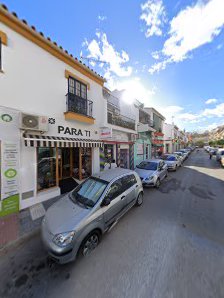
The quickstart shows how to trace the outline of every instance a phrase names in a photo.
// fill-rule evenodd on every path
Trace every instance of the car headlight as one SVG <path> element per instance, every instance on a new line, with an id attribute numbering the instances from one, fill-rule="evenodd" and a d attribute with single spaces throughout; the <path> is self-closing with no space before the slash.
<path id="1" fill-rule="evenodd" d="M 72 232 L 67 232 L 58 234 L 54 236 L 53 241 L 55 244 L 61 247 L 64 247 L 70 244 L 72 241 L 74 237 L 75 233 L 74 231 L 70 231 Z"/>

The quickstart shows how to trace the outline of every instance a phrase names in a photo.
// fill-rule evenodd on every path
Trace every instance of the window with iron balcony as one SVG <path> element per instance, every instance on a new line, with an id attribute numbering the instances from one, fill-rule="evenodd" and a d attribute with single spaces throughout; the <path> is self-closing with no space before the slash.
<path id="1" fill-rule="evenodd" d="M 72 77 L 68 77 L 68 92 L 66 95 L 66 113 L 67 119 L 72 119 L 76 120 L 90 123 L 94 123 L 94 119 L 92 116 L 93 107 L 93 103 L 92 101 L 87 99 L 87 85 L 80 81 Z"/>

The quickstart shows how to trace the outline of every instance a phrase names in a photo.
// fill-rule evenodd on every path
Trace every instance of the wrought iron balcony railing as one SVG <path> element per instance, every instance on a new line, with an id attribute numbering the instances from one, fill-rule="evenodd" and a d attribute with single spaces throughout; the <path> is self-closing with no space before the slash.
<path id="1" fill-rule="evenodd" d="M 108 123 L 111 124 L 126 128 L 130 129 L 135 130 L 135 120 L 122 115 L 114 115 L 109 112 L 108 113 Z"/>
<path id="2" fill-rule="evenodd" d="M 67 112 L 72 112 L 84 115 L 90 117 L 92 117 L 93 102 L 91 101 L 78 96 L 71 93 L 67 93 L 66 96 L 66 102 Z"/>

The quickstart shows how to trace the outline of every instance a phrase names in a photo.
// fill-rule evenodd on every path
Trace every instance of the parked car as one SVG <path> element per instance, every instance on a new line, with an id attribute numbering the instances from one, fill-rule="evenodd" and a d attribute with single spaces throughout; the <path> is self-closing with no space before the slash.
<path id="1" fill-rule="evenodd" d="M 184 160 L 188 158 L 189 154 L 189 153 L 184 150 L 186 149 L 178 149 L 180 150 L 178 151 L 183 153 Z"/>
<path id="2" fill-rule="evenodd" d="M 219 161 L 221 160 L 221 156 L 224 156 L 224 149 L 219 149 L 216 154 L 216 160 Z"/>
<path id="3" fill-rule="evenodd" d="M 178 156 L 174 154 L 166 154 L 162 156 L 163 161 L 164 159 L 165 164 L 167 164 L 168 170 L 172 171 L 176 171 L 178 167 L 180 167 L 181 166 L 181 162 Z"/>
<path id="4" fill-rule="evenodd" d="M 172 154 L 174 154 L 178 156 L 179 156 L 179 157 L 181 161 L 181 163 L 182 165 L 185 159 L 184 157 L 184 153 L 182 152 L 177 151 Z"/>
<path id="5" fill-rule="evenodd" d="M 143 186 L 153 186 L 157 188 L 159 188 L 160 185 L 162 180 L 168 175 L 168 168 L 164 161 L 160 159 L 153 159 L 149 160 L 145 160 L 143 161 L 138 165 L 136 166 L 135 171 L 137 172 L 141 179 Z"/>
<path id="6" fill-rule="evenodd" d="M 48 252 L 49 256 L 59 263 L 66 263 L 75 259 L 78 254 L 86 256 L 94 250 L 99 243 L 102 235 L 107 231 L 134 205 L 140 206 L 143 202 L 143 189 L 141 181 L 137 173 L 130 170 L 117 168 L 108 170 L 92 176 L 87 179 L 73 190 L 49 208 L 42 222 L 42 236 L 43 242 Z"/>
<path id="7" fill-rule="evenodd" d="M 220 162 L 223 168 L 224 166 L 224 155 L 222 155 L 220 161 Z"/>

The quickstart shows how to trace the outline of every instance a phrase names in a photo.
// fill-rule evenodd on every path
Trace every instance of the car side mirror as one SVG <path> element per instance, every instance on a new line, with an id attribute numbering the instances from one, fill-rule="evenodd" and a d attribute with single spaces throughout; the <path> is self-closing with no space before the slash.
<path id="1" fill-rule="evenodd" d="M 105 197 L 102 202 L 101 205 L 102 206 L 108 206 L 109 205 L 111 201 L 109 197 Z"/>

